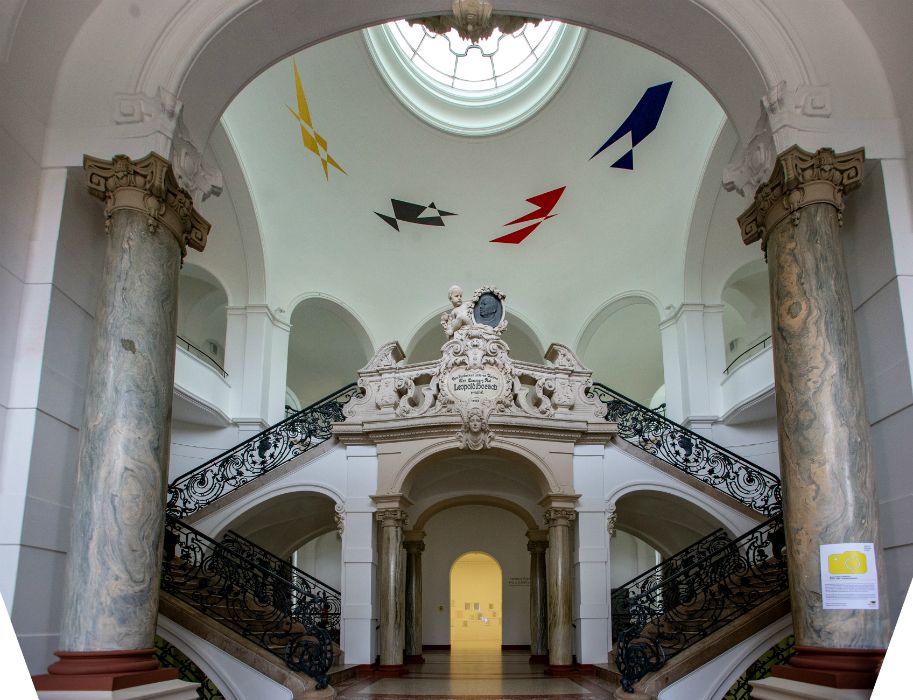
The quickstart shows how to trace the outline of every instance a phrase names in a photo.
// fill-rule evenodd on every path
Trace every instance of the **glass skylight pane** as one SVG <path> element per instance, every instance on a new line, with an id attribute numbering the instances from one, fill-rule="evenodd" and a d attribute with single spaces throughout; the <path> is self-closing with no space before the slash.
<path id="1" fill-rule="evenodd" d="M 463 90 L 470 92 L 500 87 L 523 76 L 548 49 L 558 32 L 559 23 L 554 21 L 541 21 L 538 26 L 526 25 L 512 35 L 504 35 L 496 29 L 490 38 L 481 40 L 476 44 L 460 38 L 456 30 L 450 30 L 444 35 L 436 35 L 420 25 L 412 26 L 402 20 L 395 23 L 391 29 L 396 45 L 418 70 L 437 82 Z"/>
<path id="2" fill-rule="evenodd" d="M 529 48 L 522 38 L 518 40 L 511 37 L 507 37 L 501 43 L 500 49 L 494 54 L 493 58 L 496 76 L 505 74 L 518 65 L 529 55 Z"/>
<path id="3" fill-rule="evenodd" d="M 500 87 L 519 78 L 533 66 L 536 60 L 535 56 L 529 55 L 522 63 L 505 74 L 498 77 L 498 83 Z"/>
<path id="4" fill-rule="evenodd" d="M 470 48 L 466 56 L 459 59 L 456 67 L 455 78 L 460 81 L 477 82 L 494 78 L 491 58 L 484 57 L 478 48 Z"/>
<path id="5" fill-rule="evenodd" d="M 446 38 L 438 35 L 426 37 L 417 56 L 433 71 L 430 77 L 449 85 L 455 69 L 455 57 Z M 416 65 L 424 70 L 423 62 L 416 61 Z"/>

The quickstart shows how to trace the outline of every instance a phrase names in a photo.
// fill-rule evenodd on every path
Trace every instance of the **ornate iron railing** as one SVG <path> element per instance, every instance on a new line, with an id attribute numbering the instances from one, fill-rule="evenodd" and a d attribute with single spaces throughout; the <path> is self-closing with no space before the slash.
<path id="1" fill-rule="evenodd" d="M 732 539 L 724 528 L 720 528 L 693 543 L 615 589 L 611 594 L 612 626 L 613 641 L 617 638 L 619 631 L 631 624 L 630 602 L 667 578 L 731 543 Z"/>
<path id="2" fill-rule="evenodd" d="M 198 683 L 197 695 L 200 700 L 224 700 L 224 696 L 203 671 L 188 657 L 179 649 L 157 635 L 154 640 L 155 651 L 154 656 L 163 667 L 178 669 L 178 679 L 193 683 Z"/>
<path id="3" fill-rule="evenodd" d="M 331 635 L 322 625 L 322 614 L 327 605 L 326 599 L 258 565 L 173 517 L 169 515 L 166 519 L 165 542 L 161 588 L 264 649 L 283 659 L 291 670 L 305 673 L 316 680 L 318 689 L 328 685 L 327 672 L 332 664 L 333 654 Z"/>
<path id="4" fill-rule="evenodd" d="M 781 481 L 776 475 L 676 423 L 602 384 L 594 383 L 591 391 L 608 406 L 607 421 L 617 422 L 619 437 L 757 511 L 768 516 L 781 512 Z"/>
<path id="5" fill-rule="evenodd" d="M 751 700 L 751 687 L 749 682 L 769 677 L 774 666 L 786 663 L 795 653 L 795 639 L 793 635 L 789 635 L 772 647 L 750 665 L 746 671 L 737 680 L 720 700 Z"/>
<path id="6" fill-rule="evenodd" d="M 343 420 L 342 407 L 360 390 L 352 383 L 340 390 L 303 409 L 191 471 L 175 479 L 168 488 L 167 512 L 172 516 L 183 518 L 212 503 L 219 498 L 333 437 L 331 423 Z"/>
<path id="7" fill-rule="evenodd" d="M 290 581 L 297 589 L 306 590 L 326 603 L 320 612 L 320 623 L 323 628 L 328 630 L 335 643 L 340 642 L 341 592 L 316 578 L 297 568 L 290 563 L 231 530 L 222 537 L 222 545 L 247 560 L 255 563 L 259 566 L 272 572 L 281 578 Z"/>
<path id="8" fill-rule="evenodd" d="M 635 683 L 648 673 L 659 669 L 671 658 L 767 600 L 786 590 L 788 586 L 785 553 L 785 537 L 782 515 L 777 515 L 720 549 L 698 560 L 659 582 L 631 600 L 629 606 L 631 624 L 620 631 L 616 654 L 616 663 L 621 674 L 621 684 L 626 691 L 633 692 Z"/>

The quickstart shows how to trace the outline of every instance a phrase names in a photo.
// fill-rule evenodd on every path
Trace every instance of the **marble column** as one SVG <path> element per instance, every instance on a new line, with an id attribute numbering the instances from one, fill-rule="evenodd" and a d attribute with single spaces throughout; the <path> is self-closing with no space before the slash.
<path id="1" fill-rule="evenodd" d="M 548 532 L 543 530 L 531 530 L 526 533 L 528 540 L 527 548 L 530 553 L 530 591 L 529 610 L 531 663 L 548 663 L 548 600 L 546 570 L 546 551 L 548 547 Z"/>
<path id="2" fill-rule="evenodd" d="M 571 558 L 571 541 L 570 524 L 576 517 L 575 511 L 570 508 L 551 507 L 546 510 L 545 518 L 548 529 L 548 649 L 549 665 L 547 673 L 558 674 L 569 671 L 573 668 L 572 591 Z"/>
<path id="3" fill-rule="evenodd" d="M 121 688 L 175 678 L 175 671 L 160 669 L 152 654 L 157 615 L 175 354 L 176 308 L 179 266 L 188 246 L 202 251 L 210 226 L 195 212 L 190 195 L 179 188 L 169 162 L 153 152 L 137 162 L 120 155 L 108 161 L 85 157 L 89 192 L 105 201 L 105 228 L 108 238 L 89 368 L 72 516 L 70 549 L 67 556 L 60 661 L 49 667 L 49 674 L 34 679 L 39 690 L 105 690 L 114 682 Z"/>
<path id="4" fill-rule="evenodd" d="M 404 565 L 403 530 L 407 523 L 407 512 L 399 508 L 382 508 L 377 510 L 375 517 L 380 524 L 379 553 L 379 593 L 380 615 L 379 646 L 379 672 L 388 675 L 398 675 L 405 672 L 403 664 L 404 638 Z"/>
<path id="5" fill-rule="evenodd" d="M 425 548 L 423 540 L 426 532 L 419 530 L 414 530 L 404 533 L 404 547 L 406 551 L 405 580 L 405 659 L 406 663 L 425 663 L 422 654 L 423 619 L 422 578 L 422 553 Z"/>
<path id="6" fill-rule="evenodd" d="M 788 665 L 774 674 L 799 681 L 845 688 L 871 688 L 889 634 L 872 453 L 853 309 L 840 237 L 845 194 L 862 184 L 864 156 L 861 150 L 836 155 L 830 148 L 810 153 L 794 146 L 779 156 L 769 181 L 758 190 L 753 205 L 738 219 L 746 245 L 759 240 L 768 258 L 780 461 L 783 483 L 791 600 L 798 654 Z M 879 609 L 823 609 L 820 544 L 871 543 L 875 547 L 869 564 L 878 567 Z"/>

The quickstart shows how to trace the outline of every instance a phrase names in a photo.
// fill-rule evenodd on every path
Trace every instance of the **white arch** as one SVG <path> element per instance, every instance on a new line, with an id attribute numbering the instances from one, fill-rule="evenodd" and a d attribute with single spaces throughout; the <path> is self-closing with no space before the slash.
<path id="1" fill-rule="evenodd" d="M 327 308 L 337 307 L 341 311 L 340 318 L 355 334 L 367 358 L 372 358 L 377 348 L 369 330 L 370 327 L 364 318 L 350 305 L 335 296 L 321 292 L 312 290 L 300 293 L 293 297 L 284 308 L 285 312 L 284 316 L 289 319 L 296 308 L 303 303 L 312 301 Z"/>
<path id="2" fill-rule="evenodd" d="M 220 540 L 231 523 L 249 511 L 276 497 L 294 493 L 316 493 L 327 497 L 337 504 L 342 504 L 346 501 L 341 493 L 333 487 L 319 482 L 300 482 L 292 484 L 280 484 L 266 487 L 257 491 L 247 498 L 241 498 L 220 509 L 210 516 L 205 516 L 194 526 L 214 539 Z"/>
<path id="3" fill-rule="evenodd" d="M 658 317 L 662 319 L 662 309 L 659 299 L 652 292 L 641 290 L 629 290 L 616 295 L 601 304 L 589 314 L 575 340 L 574 351 L 579 356 L 583 355 L 596 332 L 608 318 L 618 311 L 629 306 L 637 304 L 650 304 L 657 311 Z"/>
<path id="4" fill-rule="evenodd" d="M 49 164 L 76 165 L 84 151 L 102 153 L 148 151 L 151 143 L 168 144 L 168 124 L 151 123 L 128 109 L 127 128 L 112 122 L 111 104 L 114 94 L 156 96 L 160 87 L 183 101 L 186 127 L 193 143 L 205 144 L 225 107 L 246 83 L 275 62 L 296 51 L 337 35 L 394 18 L 439 13 L 444 6 L 430 0 L 353 1 L 343 4 L 322 0 L 302 4 L 227 0 L 186 4 L 173 14 L 152 4 L 142 10 L 153 21 L 129 22 L 129 5 L 118 0 L 102 0 L 78 33 L 59 69 L 49 122 L 54 133 L 46 153 Z M 759 98 L 783 81 L 791 92 L 804 85 L 828 84 L 833 95 L 843 97 L 841 125 L 818 124 L 818 131 L 806 136 L 836 145 L 864 145 L 901 155 L 901 139 L 878 139 L 866 118 L 880 120 L 887 129 L 897 114 L 890 88 L 873 44 L 844 3 L 829 2 L 818 12 L 793 12 L 790 5 L 772 6 L 765 2 L 733 3 L 723 0 L 663 3 L 640 0 L 620 0 L 610 5 L 594 0 L 504 0 L 498 11 L 553 17 L 613 34 L 659 52 L 694 75 L 718 100 L 744 143 L 748 140 L 757 119 Z M 85 67 L 105 65 L 106 81 L 92 80 Z M 114 37 L 110 27 L 122 18 L 132 29 Z M 113 129 L 105 135 L 97 130 L 105 125 Z M 119 61 L 107 59 L 115 51 Z"/>
<path id="5" fill-rule="evenodd" d="M 703 497 L 695 490 L 684 486 L 680 486 L 657 479 L 642 479 L 629 481 L 614 487 L 606 496 L 607 509 L 612 509 L 621 497 L 642 491 L 657 491 L 680 498 L 701 509 L 719 522 L 732 534 L 737 536 L 745 531 L 745 522 L 736 517 L 734 511 L 725 508 L 714 499 L 710 497 Z"/>

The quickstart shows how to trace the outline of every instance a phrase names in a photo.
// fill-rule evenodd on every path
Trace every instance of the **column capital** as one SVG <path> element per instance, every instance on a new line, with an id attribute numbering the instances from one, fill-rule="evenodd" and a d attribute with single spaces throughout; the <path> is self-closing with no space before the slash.
<path id="1" fill-rule="evenodd" d="M 793 226 L 797 226 L 800 219 L 800 210 L 807 205 L 822 203 L 830 204 L 838 210 L 838 221 L 842 223 L 842 214 L 845 194 L 861 185 L 863 177 L 864 148 L 839 154 L 826 147 L 812 153 L 804 150 L 797 146 L 792 146 L 777 157 L 773 172 L 767 182 L 758 188 L 753 203 L 738 219 L 743 242 L 748 245 L 760 240 L 762 249 L 766 251 L 768 236 L 775 226 L 790 216 Z"/>
<path id="2" fill-rule="evenodd" d="M 569 508 L 550 508 L 545 511 L 545 519 L 546 523 L 549 528 L 557 526 L 568 526 L 572 521 L 576 519 L 576 511 Z"/>
<path id="3" fill-rule="evenodd" d="M 375 516 L 376 520 L 384 527 L 398 527 L 402 528 L 408 525 L 408 515 L 405 510 L 397 508 L 383 508 L 376 511 Z"/>
<path id="4" fill-rule="evenodd" d="M 414 540 L 404 539 L 403 546 L 406 551 L 411 554 L 424 552 L 425 548 L 425 545 L 423 541 L 419 540 Z"/>
<path id="5" fill-rule="evenodd" d="M 114 211 L 121 209 L 133 210 L 145 214 L 149 231 L 153 233 L 162 225 L 176 238 L 184 258 L 188 246 L 200 252 L 204 249 L 211 226 L 195 209 L 191 195 L 179 185 L 170 161 L 151 151 L 146 157 L 135 161 L 124 155 L 115 155 L 110 161 L 84 155 L 84 169 L 86 173 L 88 191 L 94 196 L 105 201 L 106 232 L 109 227 L 110 219 Z"/>

